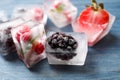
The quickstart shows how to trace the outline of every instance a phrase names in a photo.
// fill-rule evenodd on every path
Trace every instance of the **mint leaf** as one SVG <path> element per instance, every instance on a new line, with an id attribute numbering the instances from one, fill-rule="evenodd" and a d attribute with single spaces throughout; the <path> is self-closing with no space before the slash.
<path id="1" fill-rule="evenodd" d="M 64 4 L 60 4 L 58 8 L 56 9 L 58 13 L 61 13 L 63 10 L 65 6 Z"/>

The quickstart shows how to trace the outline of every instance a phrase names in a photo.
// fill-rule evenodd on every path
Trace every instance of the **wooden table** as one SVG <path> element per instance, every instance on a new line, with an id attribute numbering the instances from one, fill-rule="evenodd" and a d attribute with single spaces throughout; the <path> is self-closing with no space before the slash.
<path id="1" fill-rule="evenodd" d="M 114 24 L 109 34 L 93 47 L 89 48 L 89 49 L 85 65 L 81 67 L 79 66 L 52 66 L 48 64 L 47 60 L 44 60 L 34 67 L 33 69 L 29 70 L 28 70 L 22 62 L 17 58 L 7 60 L 2 57 L 0 57 L 0 80 L 120 80 L 120 11 L 120 0 L 97 0 L 104 2 L 105 6 L 106 9 L 112 14 L 116 16 L 116 19 Z M 44 0 L 0 0 L 0 9 L 6 10 L 5 11 L 8 13 L 9 17 L 14 7 L 23 4 L 39 4 Z M 80 13 L 83 8 L 84 10 L 84 5 L 90 3 L 90 0 L 71 0 L 75 6 L 77 6 Z M 58 30 L 56 27 L 52 27 L 54 26 L 48 19 L 48 23 L 46 27 L 48 30 L 48 28 L 50 29 L 54 28 Z M 60 30 L 67 31 L 72 31 L 71 25 L 68 26 Z"/>

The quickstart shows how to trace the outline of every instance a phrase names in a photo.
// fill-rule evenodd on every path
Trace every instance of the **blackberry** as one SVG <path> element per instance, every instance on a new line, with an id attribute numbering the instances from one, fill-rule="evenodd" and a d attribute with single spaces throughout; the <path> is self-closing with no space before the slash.
<path id="1" fill-rule="evenodd" d="M 5 30 L 5 34 L 11 34 L 11 29 L 13 28 L 9 27 L 6 29 Z"/>
<path id="2" fill-rule="evenodd" d="M 9 47 L 10 47 L 14 44 L 12 38 L 8 38 L 6 42 L 6 46 Z"/>
<path id="3" fill-rule="evenodd" d="M 3 49 L 4 50 L 9 54 L 11 53 L 15 53 L 16 51 L 16 49 L 11 35 L 11 27 L 8 27 L 8 28 L 3 31 L 5 32 L 3 32 L 5 36 L 4 39 L 4 41 L 6 42 L 2 43 Z"/>
<path id="4" fill-rule="evenodd" d="M 68 60 L 73 58 L 73 57 L 77 54 L 73 52 L 77 49 L 78 45 L 77 41 L 70 35 L 67 35 L 63 33 L 57 32 L 55 33 L 51 36 L 49 37 L 47 41 L 48 41 L 48 43 L 52 49 L 58 49 L 58 48 L 66 52 L 64 53 L 58 53 L 58 52 L 53 55 L 60 59 L 63 60 Z"/>
<path id="5" fill-rule="evenodd" d="M 56 52 L 58 53 L 50 53 L 52 54 L 57 58 L 63 60 L 69 60 L 73 58 L 75 55 L 76 57 L 76 53 L 60 53 Z"/>

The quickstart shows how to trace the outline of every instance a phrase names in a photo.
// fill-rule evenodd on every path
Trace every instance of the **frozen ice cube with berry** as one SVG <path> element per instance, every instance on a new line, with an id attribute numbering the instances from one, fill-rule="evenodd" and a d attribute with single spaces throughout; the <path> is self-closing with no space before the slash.
<path id="1" fill-rule="evenodd" d="M 23 23 L 23 20 L 20 18 L 16 18 L 18 19 L 15 19 L 1 23 L 0 26 L 0 45 L 1 43 L 0 48 L 0 52 L 1 54 L 6 56 L 7 55 L 11 54 L 16 53 L 16 49 L 12 39 L 11 33 L 11 29 L 14 27 L 15 27 Z"/>
<path id="2" fill-rule="evenodd" d="M 72 22 L 76 17 L 77 13 L 77 8 L 68 0 L 48 0 L 44 3 L 44 7 L 46 11 L 46 14 L 48 14 L 48 16 L 50 19 L 55 25 L 56 26 L 59 28 L 65 27 L 66 26 Z"/>
<path id="3" fill-rule="evenodd" d="M 89 46 L 93 46 L 94 45 L 106 35 L 107 35 L 110 30 L 115 19 L 115 16 L 111 15 L 108 11 L 104 9 L 104 7 L 103 3 L 99 3 L 99 4 L 95 1 L 97 0 L 92 0 L 92 5 L 87 7 L 87 8 L 82 11 L 77 19 L 78 20 L 75 20 L 72 24 L 73 30 L 76 32 L 83 32 L 87 35 L 88 39 L 88 42 Z"/>
<path id="4" fill-rule="evenodd" d="M 32 26 L 24 24 L 11 30 L 13 40 L 15 44 L 18 54 L 20 58 L 21 59 L 22 59 L 25 64 L 28 68 L 30 68 L 35 64 L 36 64 L 45 58 L 46 58 L 45 51 L 46 33 L 45 35 L 44 25 L 42 24 L 40 24 Z"/>
<path id="5" fill-rule="evenodd" d="M 48 36 L 46 43 L 46 52 L 49 64 L 60 65 L 60 64 L 63 65 L 84 65 L 87 53 L 88 48 L 87 47 L 87 39 L 86 35 L 82 33 L 68 32 L 50 32 L 49 31 Z"/>
<path id="6" fill-rule="evenodd" d="M 22 7 L 18 7 L 14 9 L 12 17 L 14 18 L 18 17 L 22 17 L 25 21 L 32 20 L 32 21 L 37 23 L 37 22 L 41 23 L 45 25 L 47 22 L 47 15 L 45 14 L 42 6 L 41 7 L 35 6 L 20 6 Z"/>

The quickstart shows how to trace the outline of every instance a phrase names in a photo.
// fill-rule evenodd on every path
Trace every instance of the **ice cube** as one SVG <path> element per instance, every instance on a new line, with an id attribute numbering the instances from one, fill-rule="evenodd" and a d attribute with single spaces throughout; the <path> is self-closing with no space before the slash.
<path id="1" fill-rule="evenodd" d="M 23 61 L 27 67 L 27 68 L 31 68 L 34 64 L 36 64 L 42 60 L 46 58 L 45 52 L 44 48 L 45 49 L 46 36 L 44 28 L 44 25 L 43 24 L 33 25 L 32 26 L 30 25 L 24 24 L 11 30 L 12 36 L 14 42 L 19 56 Z"/>
<path id="2" fill-rule="evenodd" d="M 20 17 L 22 17 L 25 21 L 32 20 L 34 20 L 32 21 L 37 23 L 39 23 L 37 22 L 44 24 L 44 26 L 47 22 L 47 16 L 44 12 L 42 6 L 40 7 L 36 6 L 32 6 L 22 7 L 24 6 L 16 8 L 15 8 L 13 12 L 13 18 Z"/>
<path id="3" fill-rule="evenodd" d="M 68 0 L 50 0 L 44 3 L 46 4 L 44 5 L 46 12 L 47 15 L 48 13 L 48 16 L 50 19 L 55 25 L 56 26 L 59 28 L 65 27 L 66 26 L 72 22 L 75 18 L 77 14 L 77 8 Z"/>
<path id="4" fill-rule="evenodd" d="M 0 53 L 4 55 L 12 54 L 16 52 L 16 50 L 12 39 L 11 32 L 10 32 L 12 28 L 17 26 L 23 23 L 23 20 L 20 18 L 19 18 L 9 21 L 4 22 L 0 24 L 0 44 L 1 42 L 0 49 Z"/>
<path id="5" fill-rule="evenodd" d="M 1 23 L 8 20 L 7 15 L 3 10 L 0 10 L 0 23 Z"/>
<path id="6" fill-rule="evenodd" d="M 48 36 L 46 44 L 46 52 L 49 64 L 58 65 L 84 65 L 88 49 L 87 44 L 87 39 L 86 35 L 82 33 L 68 32 L 60 32 L 60 34 L 63 33 L 61 34 L 66 34 L 62 36 L 65 36 L 63 37 L 65 41 L 65 37 L 67 38 L 66 35 L 68 36 L 70 36 L 69 39 L 70 40 L 71 38 L 70 38 L 72 35 L 72 40 L 73 39 L 77 42 L 77 46 L 76 49 L 71 48 L 73 49 L 71 50 L 67 50 L 68 48 L 69 45 L 70 47 L 70 43 L 66 43 L 70 41 L 68 41 L 65 43 L 64 47 L 60 47 L 60 46 L 59 44 L 60 44 L 58 40 L 57 41 L 56 45 L 53 45 L 53 47 L 51 47 L 52 43 L 49 43 L 49 39 L 51 38 L 53 42 L 53 33 L 54 34 L 57 32 L 50 32 L 49 31 Z M 58 39 L 58 35 L 56 38 L 57 39 Z M 59 45 L 59 47 L 57 47 L 58 45 Z M 65 47 L 66 45 L 68 47 Z M 55 40 L 55 36 L 54 38 Z M 63 40 L 62 42 L 64 42 Z M 61 39 L 62 41 L 62 38 Z"/>
<path id="7" fill-rule="evenodd" d="M 100 40 L 107 35 L 112 27 L 113 24 L 115 20 L 115 16 L 114 16 L 110 14 L 109 13 L 110 19 L 109 23 L 107 27 L 103 32 L 101 36 L 99 36 L 99 38 L 93 43 L 88 45 L 94 46 L 93 45 L 95 44 Z"/>
<path id="8" fill-rule="evenodd" d="M 109 13 L 110 19 L 107 25 L 106 24 L 101 26 L 101 25 L 90 23 L 92 24 L 88 23 L 84 24 L 84 25 L 79 23 L 76 19 L 72 24 L 72 27 L 75 32 L 83 32 L 87 35 L 88 39 L 88 42 L 89 46 L 93 46 L 94 45 L 105 36 L 108 34 L 112 26 L 115 19 L 115 16 L 114 16 L 110 14 Z"/>

